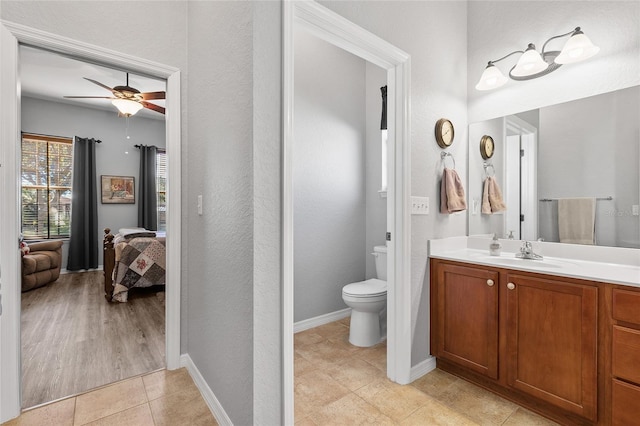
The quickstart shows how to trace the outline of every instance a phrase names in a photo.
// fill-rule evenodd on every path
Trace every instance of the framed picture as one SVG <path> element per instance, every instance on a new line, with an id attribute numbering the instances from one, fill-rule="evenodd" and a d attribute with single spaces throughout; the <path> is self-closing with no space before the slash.
<path id="1" fill-rule="evenodd" d="M 134 177 L 126 176 L 119 176 L 101 175 L 101 202 L 104 204 L 131 204 L 135 203 L 135 188 Z"/>

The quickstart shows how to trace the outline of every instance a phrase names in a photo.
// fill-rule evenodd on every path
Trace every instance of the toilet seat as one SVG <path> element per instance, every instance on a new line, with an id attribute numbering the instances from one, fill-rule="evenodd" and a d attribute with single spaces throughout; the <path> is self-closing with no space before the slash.
<path id="1" fill-rule="evenodd" d="M 343 296 L 348 296 L 354 298 L 370 298 L 380 296 L 386 296 L 387 292 L 387 282 L 376 278 L 372 278 L 364 281 L 348 284 L 343 287 L 342 292 Z"/>

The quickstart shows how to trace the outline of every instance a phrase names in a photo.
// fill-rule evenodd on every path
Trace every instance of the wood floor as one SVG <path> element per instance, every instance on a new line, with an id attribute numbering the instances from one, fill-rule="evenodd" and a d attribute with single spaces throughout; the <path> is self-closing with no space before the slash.
<path id="1" fill-rule="evenodd" d="M 103 296 L 102 272 L 96 271 L 61 275 L 57 282 L 22 294 L 21 334 L 22 340 L 22 407 L 26 408 L 85 391 L 136 375 L 156 370 L 165 366 L 165 321 L 164 292 L 161 287 L 148 289 L 135 289 L 130 291 L 128 303 L 108 303 Z"/>

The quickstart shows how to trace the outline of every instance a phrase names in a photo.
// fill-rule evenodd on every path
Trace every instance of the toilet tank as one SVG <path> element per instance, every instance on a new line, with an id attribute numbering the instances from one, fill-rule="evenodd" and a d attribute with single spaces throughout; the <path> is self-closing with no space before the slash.
<path id="1" fill-rule="evenodd" d="M 377 278 L 386 281 L 387 279 L 387 246 L 374 246 L 374 252 L 376 271 Z"/>

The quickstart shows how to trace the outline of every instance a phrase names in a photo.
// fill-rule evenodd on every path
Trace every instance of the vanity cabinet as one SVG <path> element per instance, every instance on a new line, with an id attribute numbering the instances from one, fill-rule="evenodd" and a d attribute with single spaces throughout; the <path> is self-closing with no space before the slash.
<path id="1" fill-rule="evenodd" d="M 598 394 L 598 286 L 589 282 L 584 284 L 577 280 L 557 278 L 549 275 L 515 271 L 501 268 L 431 259 L 431 348 L 439 367 L 473 381 L 519 403 L 567 424 L 594 424 L 597 420 Z"/>
<path id="2" fill-rule="evenodd" d="M 508 272 L 507 276 L 506 293 L 507 314 L 505 330 L 507 349 L 506 367 L 508 386 L 568 411 L 591 420 L 596 420 L 597 404 L 597 384 L 598 288 L 594 286 L 571 283 L 544 275 L 524 275 Z"/>
<path id="3" fill-rule="evenodd" d="M 493 379 L 498 379 L 498 302 L 499 274 L 489 270 L 444 263 L 437 269 L 437 327 L 432 331 L 437 335 L 434 348 L 436 356 L 456 363 L 478 373 Z"/>
<path id="4" fill-rule="evenodd" d="M 619 426 L 625 426 L 640 423 L 640 407 L 637 403 L 640 399 L 640 308 L 640 292 L 615 287 L 612 291 L 612 360 L 611 364 L 612 380 L 612 425 Z"/>

